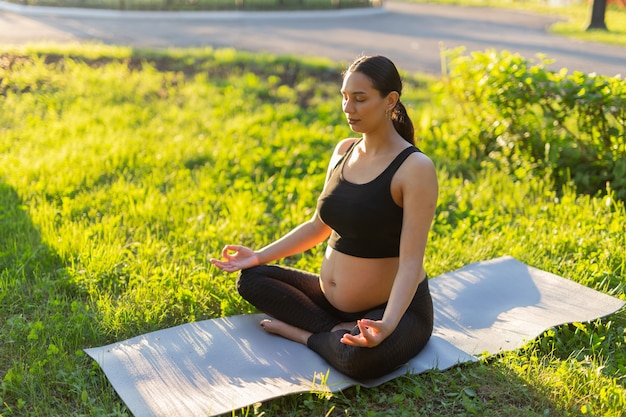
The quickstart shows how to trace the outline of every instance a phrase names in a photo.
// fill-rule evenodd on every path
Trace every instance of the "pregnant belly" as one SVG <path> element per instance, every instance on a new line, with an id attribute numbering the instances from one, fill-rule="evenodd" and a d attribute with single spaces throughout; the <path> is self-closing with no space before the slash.
<path id="1" fill-rule="evenodd" d="M 325 296 L 334 307 L 345 312 L 356 312 L 375 307 L 388 301 L 398 266 L 398 258 L 384 258 L 380 259 L 358 258 L 338 252 L 328 246 L 320 274 L 320 283 Z"/>

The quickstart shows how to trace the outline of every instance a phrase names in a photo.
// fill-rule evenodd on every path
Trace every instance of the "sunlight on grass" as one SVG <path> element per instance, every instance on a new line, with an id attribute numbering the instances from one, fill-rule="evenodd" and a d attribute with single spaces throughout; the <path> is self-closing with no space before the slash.
<path id="1" fill-rule="evenodd" d="M 550 31 L 558 35 L 574 37 L 584 40 L 617 45 L 626 46 L 626 8 L 618 9 L 616 6 L 608 8 L 605 21 L 608 29 L 608 31 L 593 29 L 595 30 L 586 30 L 589 20 L 588 13 L 580 9 L 578 13 L 568 12 L 569 20 L 565 22 L 558 22 L 551 26 Z"/>
<path id="2" fill-rule="evenodd" d="M 351 134 L 342 114 L 338 88 L 342 67 L 327 61 L 209 49 L 141 51 L 113 47 L 32 45 L 26 48 L 0 50 L 0 322 L 0 415 L 5 417 L 75 415 L 126 416 L 130 414 L 96 365 L 82 353 L 83 348 L 101 345 L 181 323 L 255 311 L 236 293 L 233 276 L 217 270 L 207 261 L 231 241 L 260 247 L 311 216 L 324 179 L 327 159 L 336 141 Z M 608 195 L 581 195 L 571 183 L 558 189 L 550 177 L 522 164 L 513 175 L 492 162 L 476 161 L 476 169 L 464 176 L 460 167 L 473 161 L 459 161 L 451 150 L 464 146 L 457 131 L 448 132 L 440 125 L 444 137 L 438 141 L 424 129 L 420 147 L 435 157 L 440 183 L 440 198 L 425 265 L 432 277 L 472 262 L 506 255 L 624 299 L 626 210 L 623 202 Z M 553 328 L 523 350 L 443 372 L 404 377 L 370 390 L 354 387 L 322 398 L 315 392 L 281 398 L 233 412 L 241 416 L 341 415 L 354 416 L 479 415 L 483 416 L 618 415 L 626 403 L 625 317 L 622 313 L 598 322 Z M 438 79 L 406 75 L 406 102 L 413 119 L 425 125 L 439 123 L 450 107 L 431 101 Z M 283 262 L 312 271 L 320 267 L 322 247 Z M 461 126 L 477 122 L 460 119 Z"/>
<path id="3" fill-rule="evenodd" d="M 503 8 L 507 8 L 565 17 L 565 21 L 555 22 L 548 30 L 556 35 L 572 37 L 583 40 L 626 46 L 626 7 L 622 7 L 612 4 L 608 5 L 605 17 L 609 31 L 594 30 L 586 31 L 590 16 L 588 4 L 581 0 L 568 1 L 518 0 L 403 0 L 400 1 L 445 4 L 468 6 Z"/>

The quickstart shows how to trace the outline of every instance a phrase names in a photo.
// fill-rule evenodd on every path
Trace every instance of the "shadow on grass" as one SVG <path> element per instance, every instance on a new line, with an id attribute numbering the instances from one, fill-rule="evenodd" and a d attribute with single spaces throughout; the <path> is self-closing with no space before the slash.
<path id="1" fill-rule="evenodd" d="M 39 232 L 34 226 L 27 212 L 27 208 L 23 203 L 15 190 L 0 180 L 0 269 L 4 274 L 11 273 L 12 277 L 3 279 L 3 283 L 24 283 L 23 280 L 30 281 L 29 278 L 42 271 L 55 271 L 62 266 L 60 259 L 48 249 L 41 239 Z"/>
<path id="2" fill-rule="evenodd" d="M 112 390 L 102 379 L 94 378 L 91 372 L 92 362 L 81 352 L 84 345 L 98 339 L 98 320 L 88 307 L 79 289 L 73 282 L 60 256 L 46 244 L 28 212 L 28 208 L 14 189 L 0 179 L 0 411 L 1 416 L 49 415 L 74 415 L 75 412 L 93 410 L 113 395 Z M 90 392 L 98 393 L 98 399 L 90 401 Z"/>

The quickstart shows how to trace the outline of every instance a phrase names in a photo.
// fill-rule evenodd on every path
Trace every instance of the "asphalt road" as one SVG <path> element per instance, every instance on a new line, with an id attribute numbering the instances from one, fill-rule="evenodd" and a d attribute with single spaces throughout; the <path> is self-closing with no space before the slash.
<path id="1" fill-rule="evenodd" d="M 96 11 L 92 10 L 45 8 L 18 6 L 0 1 L 0 44 L 13 45 L 44 41 L 57 42 L 96 42 L 145 48 L 212 46 L 216 48 L 233 47 L 242 50 L 324 57 L 347 63 L 362 54 L 383 54 L 394 60 L 399 67 L 407 71 L 437 73 L 441 71 L 440 46 L 451 48 L 463 46 L 469 51 L 482 51 L 490 48 L 518 53 L 531 60 L 541 53 L 556 61 L 550 67 L 554 69 L 566 68 L 571 72 L 575 70 L 613 76 L 619 74 L 626 78 L 626 48 L 576 40 L 550 35 L 545 29 L 559 17 L 499 9 L 407 3 L 388 1 L 383 8 L 313 12 L 197 12 L 193 13 Z"/>

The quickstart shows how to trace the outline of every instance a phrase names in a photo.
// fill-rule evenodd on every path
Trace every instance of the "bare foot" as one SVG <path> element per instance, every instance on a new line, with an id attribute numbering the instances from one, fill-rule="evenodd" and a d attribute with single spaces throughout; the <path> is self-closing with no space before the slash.
<path id="1" fill-rule="evenodd" d="M 271 320 L 265 319 L 260 322 L 260 326 L 269 333 L 278 335 L 292 341 L 306 345 L 308 340 L 312 333 L 278 320 L 274 319 Z"/>
<path id="2" fill-rule="evenodd" d="M 352 331 L 355 326 L 357 325 L 356 321 L 352 321 L 354 322 L 344 322 L 340 323 L 333 327 L 331 331 L 342 330 Z"/>

